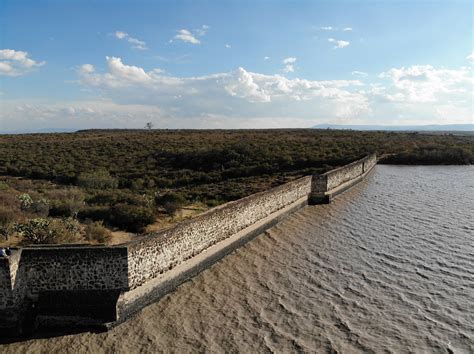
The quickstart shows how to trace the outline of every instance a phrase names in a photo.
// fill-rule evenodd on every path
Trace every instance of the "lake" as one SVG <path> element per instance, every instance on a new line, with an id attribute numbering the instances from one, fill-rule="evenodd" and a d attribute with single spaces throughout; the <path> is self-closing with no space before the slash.
<path id="1" fill-rule="evenodd" d="M 336 352 L 351 353 L 384 352 L 415 352 L 474 353 L 474 166 L 422 166 L 412 167 L 379 165 L 365 181 L 339 197 L 330 205 L 307 206 L 225 258 L 158 302 L 147 307 L 132 319 L 106 333 L 86 333 L 35 339 L 0 346 L 0 352 L 160 352 Z"/>

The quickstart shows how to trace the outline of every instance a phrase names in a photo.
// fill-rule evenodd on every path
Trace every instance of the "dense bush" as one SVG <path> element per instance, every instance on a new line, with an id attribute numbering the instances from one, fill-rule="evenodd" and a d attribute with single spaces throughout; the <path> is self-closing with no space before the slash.
<path id="1" fill-rule="evenodd" d="M 118 184 L 118 181 L 110 175 L 109 171 L 105 169 L 100 169 L 93 172 L 84 172 L 80 174 L 77 178 L 77 185 L 84 188 L 91 189 L 102 189 L 117 188 Z"/>
<path id="2" fill-rule="evenodd" d="M 146 226 L 154 222 L 156 218 L 153 211 L 149 208 L 131 205 L 123 204 L 118 204 L 113 207 L 110 211 L 110 216 L 107 221 L 113 226 L 132 232 L 139 232 Z"/>
<path id="3" fill-rule="evenodd" d="M 169 192 L 162 195 L 155 195 L 155 201 L 156 205 L 162 206 L 168 215 L 174 216 L 177 210 L 178 210 L 186 203 L 186 199 L 183 195 L 176 193 L 171 193 Z"/>
<path id="4" fill-rule="evenodd" d="M 398 154 L 391 155 L 384 159 L 383 163 L 392 164 L 402 164 L 433 165 L 462 165 L 471 163 L 473 156 L 472 152 L 467 149 L 452 147 L 444 149 L 424 147 L 426 148 L 418 148 L 412 151 L 404 151 Z"/>
<path id="5" fill-rule="evenodd" d="M 76 188 L 68 188 L 66 189 L 57 189 L 49 191 L 46 194 L 49 199 L 50 208 L 49 213 L 50 216 L 63 217 L 68 217 L 77 218 L 79 211 L 84 207 L 85 203 L 85 194 L 80 189 Z"/>
<path id="6" fill-rule="evenodd" d="M 89 220 L 98 221 L 103 221 L 107 222 L 110 218 L 111 213 L 110 211 L 110 207 L 108 206 L 98 206 L 95 205 L 91 206 L 87 206 L 82 209 L 79 213 L 78 215 L 79 219 L 84 220 L 91 219 Z"/>

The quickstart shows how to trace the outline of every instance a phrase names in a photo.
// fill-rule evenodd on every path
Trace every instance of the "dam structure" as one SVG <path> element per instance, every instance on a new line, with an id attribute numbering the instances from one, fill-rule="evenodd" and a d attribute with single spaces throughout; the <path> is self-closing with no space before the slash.
<path id="1" fill-rule="evenodd" d="M 38 326 L 53 327 L 59 326 L 108 328 L 122 322 L 144 307 L 172 291 L 178 286 L 286 217 L 293 212 L 309 204 L 329 203 L 336 196 L 359 182 L 372 171 L 377 162 L 377 155 L 373 154 L 321 175 L 307 176 L 259 193 L 215 207 L 197 216 L 155 233 L 139 236 L 130 242 L 116 246 L 60 245 L 18 248 L 8 258 L 0 258 L 0 336 L 32 331 Z"/>

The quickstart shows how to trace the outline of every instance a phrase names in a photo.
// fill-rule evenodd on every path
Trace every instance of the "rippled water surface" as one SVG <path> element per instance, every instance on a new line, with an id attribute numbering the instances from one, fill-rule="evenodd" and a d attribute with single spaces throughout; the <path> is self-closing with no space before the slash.
<path id="1" fill-rule="evenodd" d="M 339 197 L 329 206 L 308 206 L 238 250 L 158 302 L 144 309 L 139 315 L 107 333 L 87 333 L 32 340 L 0 346 L 0 351 L 59 352 L 188 352 L 201 351 L 224 352 L 333 352 L 353 353 L 362 352 L 407 352 L 474 353 L 474 170 L 473 166 L 453 167 L 403 167 L 377 166 L 375 172 L 363 183 Z"/>

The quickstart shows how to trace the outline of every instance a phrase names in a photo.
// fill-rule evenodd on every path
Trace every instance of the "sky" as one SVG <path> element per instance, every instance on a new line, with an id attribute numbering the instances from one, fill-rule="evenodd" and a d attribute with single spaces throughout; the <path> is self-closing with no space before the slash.
<path id="1" fill-rule="evenodd" d="M 168 1 L 80 0 L 44 1 L 0 0 L 0 131 L 43 129 L 142 128 L 150 121 L 157 128 L 264 128 L 309 127 L 319 124 L 366 124 L 389 125 L 456 124 L 473 123 L 473 2 L 456 0 L 438 1 L 303 1 L 296 0 L 278 1 Z"/>

